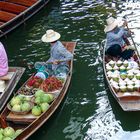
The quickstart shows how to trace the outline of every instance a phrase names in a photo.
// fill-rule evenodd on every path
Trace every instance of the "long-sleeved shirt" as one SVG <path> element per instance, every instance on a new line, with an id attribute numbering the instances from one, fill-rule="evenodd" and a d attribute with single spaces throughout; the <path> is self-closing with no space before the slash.
<path id="1" fill-rule="evenodd" d="M 56 65 L 54 64 L 52 64 L 52 69 L 56 69 L 59 65 L 67 65 L 67 61 L 71 60 L 73 58 L 73 54 L 66 49 L 62 44 L 60 41 L 57 41 L 52 47 L 51 45 L 50 57 L 48 61 L 47 62 L 61 61 L 60 62 L 60 63 Z"/>
<path id="2" fill-rule="evenodd" d="M 111 31 L 107 33 L 106 40 L 107 38 L 106 50 L 113 45 L 116 44 L 121 45 L 119 46 L 123 47 L 125 43 L 123 37 L 124 35 L 126 37 L 131 36 L 127 33 L 129 32 L 122 27 L 118 28 L 116 28 L 116 29 Z"/>
<path id="3" fill-rule="evenodd" d="M 2 43 L 0 41 L 0 76 L 3 76 L 7 74 L 8 70 L 8 60 L 6 52 Z"/>

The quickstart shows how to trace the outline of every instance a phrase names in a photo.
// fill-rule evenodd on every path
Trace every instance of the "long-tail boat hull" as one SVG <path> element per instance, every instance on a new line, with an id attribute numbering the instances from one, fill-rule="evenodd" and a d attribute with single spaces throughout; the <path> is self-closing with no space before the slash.
<path id="1" fill-rule="evenodd" d="M 10 79 L 7 79 L 5 80 L 6 86 L 3 92 L 1 93 L 0 94 L 0 112 L 8 100 L 12 93 L 14 89 L 21 77 L 25 70 L 25 68 L 21 67 L 10 67 L 8 73 L 12 73 L 12 75 Z M 2 76 L 0 79 L 3 79 Z"/>
<path id="2" fill-rule="evenodd" d="M 64 98 L 69 87 L 72 75 L 73 64 L 73 60 L 72 59 L 69 63 L 70 70 L 61 89 L 54 100 L 50 105 L 47 111 L 46 111 L 40 115 L 41 116 L 36 117 L 31 114 L 31 111 L 29 114 L 21 115 L 18 114 L 18 115 L 15 114 L 10 111 L 7 106 L 4 109 L 0 116 L 0 119 L 1 127 L 4 128 L 8 126 L 12 127 L 16 130 L 17 129 L 21 129 L 23 130 L 22 133 L 15 138 L 17 140 L 24 140 L 28 138 L 34 133 L 49 119 L 59 106 L 62 101 Z M 76 42 L 63 42 L 64 46 L 72 53 L 74 53 L 75 45 L 76 47 Z M 21 88 L 27 83 L 26 81 Z"/>
<path id="3" fill-rule="evenodd" d="M 110 91 L 116 100 L 124 111 L 140 111 L 140 82 L 138 77 L 138 80 L 136 75 L 139 75 L 140 73 L 140 61 L 139 57 L 138 52 L 135 47 L 133 57 L 132 55 L 131 59 L 125 61 L 120 58 L 115 58 L 107 55 L 106 52 L 105 47 L 106 49 L 106 42 L 104 42 L 102 55 L 103 65 L 104 74 L 105 80 L 110 90 Z M 118 68 L 117 64 L 119 60 L 120 61 L 122 62 L 122 67 L 120 65 Z M 111 63 L 111 60 L 114 67 L 109 70 L 110 69 L 109 63 Z M 126 63 L 127 61 L 129 66 L 125 67 L 123 67 L 124 63 Z M 130 78 L 129 73 L 133 72 L 132 76 L 134 78 Z M 111 79 L 116 79 L 113 77 L 116 77 L 117 82 Z M 121 67 L 126 68 L 122 70 Z M 116 70 L 117 75 L 113 73 L 115 73 Z M 115 62 L 115 66 L 113 63 L 113 62 Z M 123 77 L 122 75 L 124 74 L 125 76 Z M 131 66 L 131 68 L 128 67 Z M 112 76 L 115 75 L 117 76 Z M 137 67 L 134 67 L 135 66 Z"/>

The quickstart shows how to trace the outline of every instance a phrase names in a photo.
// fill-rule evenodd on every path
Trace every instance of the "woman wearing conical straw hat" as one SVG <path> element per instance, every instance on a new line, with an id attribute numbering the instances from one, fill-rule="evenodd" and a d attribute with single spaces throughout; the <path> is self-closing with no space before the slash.
<path id="1" fill-rule="evenodd" d="M 68 63 L 67 62 L 73 58 L 73 54 L 67 50 L 59 40 L 61 36 L 59 33 L 51 29 L 47 30 L 45 34 L 42 36 L 41 40 L 46 43 L 50 43 L 51 48 L 50 53 L 50 58 L 44 63 L 47 68 L 51 74 L 54 74 L 57 69 L 58 71 L 59 67 L 62 71 L 62 68 L 66 70 L 67 71 L 69 70 L 68 65 Z M 37 67 L 39 66 L 37 65 L 41 63 L 36 63 L 35 66 L 36 67 Z"/>
<path id="2" fill-rule="evenodd" d="M 110 17 L 106 20 L 107 24 L 104 30 L 104 31 L 106 34 L 107 43 L 106 46 L 106 53 L 111 56 L 118 57 L 122 57 L 124 59 L 128 59 L 132 56 L 134 51 L 132 50 L 125 50 L 126 46 L 129 45 L 128 42 L 126 44 L 127 37 L 130 37 L 131 33 L 131 31 L 126 29 L 126 28 L 123 27 L 127 26 L 127 22 L 125 19 L 122 23 L 122 26 L 119 27 L 119 23 L 118 20 L 112 17 Z"/>

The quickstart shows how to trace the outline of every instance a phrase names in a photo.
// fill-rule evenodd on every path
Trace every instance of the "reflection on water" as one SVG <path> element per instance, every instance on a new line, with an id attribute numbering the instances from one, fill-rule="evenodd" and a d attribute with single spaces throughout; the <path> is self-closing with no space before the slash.
<path id="1" fill-rule="evenodd" d="M 110 140 L 140 140 L 140 130 L 136 130 L 138 131 L 130 132 L 118 131 L 114 136 L 109 139 Z"/>
<path id="2" fill-rule="evenodd" d="M 139 35 L 140 29 L 139 25 L 140 19 L 140 1 L 131 2 L 133 1 L 108 1 L 98 0 L 94 1 L 88 0 L 55 0 L 45 9 L 30 21 L 24 30 L 22 27 L 13 33 L 7 38 L 3 40 L 7 45 L 7 49 L 10 65 L 26 66 L 25 80 L 34 72 L 33 65 L 36 61 L 44 61 L 48 59 L 50 49 L 49 44 L 42 43 L 40 39 L 47 29 L 51 28 L 57 31 L 61 34 L 61 40 L 70 41 L 78 41 L 77 46 L 75 51 L 73 75 L 71 85 L 63 106 L 63 108 L 59 109 L 55 115 L 55 118 L 51 119 L 43 126 L 39 132 L 35 133 L 30 139 L 39 140 L 37 139 L 44 140 L 48 139 L 55 140 L 62 140 L 66 139 L 71 140 L 107 140 L 115 135 L 116 132 L 122 132 L 122 134 L 128 131 L 133 131 L 139 129 L 139 121 L 140 115 L 136 114 L 135 120 L 133 120 L 133 113 L 129 114 L 122 111 L 113 97 L 108 96 L 108 92 L 105 88 L 100 53 L 100 43 L 105 37 L 104 31 L 105 20 L 108 15 L 118 16 L 121 17 L 126 16 L 129 23 L 129 27 L 135 32 L 134 38 L 135 42 L 140 43 Z"/>
<path id="3" fill-rule="evenodd" d="M 113 113 L 107 97 L 105 92 L 103 91 L 98 93 L 97 94 L 97 99 L 98 97 L 97 103 L 97 107 L 96 112 L 93 116 L 88 118 L 87 120 L 89 124 L 90 127 L 87 132 L 87 137 L 86 135 L 85 140 L 92 140 L 90 139 L 97 140 L 107 140 L 117 132 L 120 130 L 122 130 L 121 125 L 120 127 L 120 122 L 116 120 L 114 115 Z"/>
<path id="4" fill-rule="evenodd" d="M 72 139 L 70 140 L 81 139 L 82 140 L 83 138 L 83 134 L 81 134 L 81 128 L 83 124 L 82 125 L 83 119 L 84 118 L 76 117 L 72 117 L 69 122 L 68 127 L 66 127 L 63 131 L 64 134 L 66 134 L 65 139 Z"/>
<path id="5" fill-rule="evenodd" d="M 133 36 L 135 42 L 139 44 L 140 44 L 139 36 L 140 34 L 140 28 L 139 24 L 140 18 L 140 1 L 128 1 L 130 2 L 126 1 L 128 2 L 124 3 L 123 4 L 120 8 L 121 8 L 121 13 L 118 14 L 118 16 L 123 17 L 127 18 L 125 19 L 128 20 L 128 26 L 135 34 Z"/>

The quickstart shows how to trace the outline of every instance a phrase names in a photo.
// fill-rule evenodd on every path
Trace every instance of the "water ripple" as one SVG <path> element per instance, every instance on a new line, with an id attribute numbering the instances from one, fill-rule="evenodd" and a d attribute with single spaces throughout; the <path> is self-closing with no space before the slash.
<path id="1" fill-rule="evenodd" d="M 85 140 L 107 140 L 117 132 L 122 129 L 120 125 L 120 122 L 116 120 L 114 115 L 112 111 L 111 112 L 111 108 L 107 97 L 105 93 L 106 92 L 99 92 L 98 94 L 97 92 L 98 99 L 96 103 L 98 106 L 97 110 L 96 108 L 96 112 L 91 118 L 90 116 L 87 120 L 89 127 L 87 131 L 87 133 L 84 139 Z"/>

